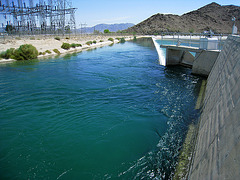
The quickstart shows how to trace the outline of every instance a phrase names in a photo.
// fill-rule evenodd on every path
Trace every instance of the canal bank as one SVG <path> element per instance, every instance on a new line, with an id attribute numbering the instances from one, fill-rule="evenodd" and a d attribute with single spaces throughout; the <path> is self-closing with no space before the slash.
<path id="1" fill-rule="evenodd" d="M 54 57 L 61 55 L 65 55 L 71 53 L 75 53 L 79 52 L 98 48 L 111 45 L 115 43 L 119 43 L 121 38 L 124 38 L 125 41 L 129 41 L 133 39 L 133 36 L 103 36 L 90 35 L 86 36 L 74 36 L 70 38 L 69 37 L 63 38 L 65 37 L 55 37 L 51 36 L 47 37 L 41 36 L 37 37 L 33 36 L 19 38 L 9 37 L 5 41 L 1 42 L 0 43 L 0 50 L 1 48 L 0 54 L 3 53 L 9 49 L 12 48 L 16 49 L 25 44 L 30 44 L 34 46 L 38 50 L 39 54 L 37 58 L 40 59 Z M 4 59 L 0 57 L 0 63 L 10 63 L 16 61 L 16 60 L 10 58 L 8 59 Z M 68 49 L 64 49 L 61 47 L 63 43 L 67 43 L 71 45 L 75 45 L 73 47 Z M 75 46 L 78 44 L 80 46 Z"/>
<path id="2" fill-rule="evenodd" d="M 240 150 L 240 132 L 239 134 L 240 123 L 239 119 L 240 113 L 240 85 L 239 81 L 240 75 L 240 36 L 229 36 L 224 45 L 223 49 L 215 59 L 210 69 L 203 100 L 200 101 L 201 107 L 201 113 L 198 125 L 194 127 L 190 125 L 188 133 L 185 140 L 179 160 L 176 173 L 174 178 L 177 179 L 236 179 L 240 176 L 239 167 L 240 169 L 240 159 L 238 153 Z M 195 149 L 190 153 L 189 149 Z M 188 160 L 192 161 L 190 166 Z M 197 102 L 197 106 L 199 106 L 199 102 Z"/>
<path id="3" fill-rule="evenodd" d="M 239 118 L 240 114 L 240 85 L 239 81 L 240 75 L 240 36 L 229 36 L 211 71 L 207 81 L 206 92 L 199 124 L 199 128 L 197 140 L 195 148 L 194 157 L 189 174 L 189 179 L 238 179 L 240 176 L 239 167 L 240 169 L 240 159 L 239 155 L 240 147 L 240 135 L 239 130 L 240 126 L 240 122 Z"/>
<path id="4" fill-rule="evenodd" d="M 240 159 L 238 153 L 240 150 L 240 136 L 239 131 L 240 123 L 239 119 L 240 99 L 240 86 L 239 82 L 240 74 L 240 36 L 229 36 L 211 71 L 207 80 L 206 91 L 200 118 L 197 139 L 193 156 L 193 159 L 188 176 L 188 179 L 237 179 L 240 175 L 239 169 Z"/>

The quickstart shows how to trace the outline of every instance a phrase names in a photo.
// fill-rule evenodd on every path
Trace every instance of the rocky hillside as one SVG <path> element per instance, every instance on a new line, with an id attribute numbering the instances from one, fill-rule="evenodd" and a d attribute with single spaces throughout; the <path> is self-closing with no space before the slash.
<path id="1" fill-rule="evenodd" d="M 176 15 L 168 14 L 156 14 L 152 16 L 144 21 L 126 30 L 128 32 L 134 32 L 146 34 L 153 34 L 157 33 L 158 34 L 162 32 L 187 32 L 202 33 L 200 32 L 211 30 L 216 33 L 231 33 L 233 24 L 232 19 L 233 15 L 236 19 L 236 25 L 238 28 L 238 34 L 240 29 L 240 7 L 238 6 L 230 5 L 226 6 L 222 6 L 216 3 L 212 3 L 203 7 L 180 16 Z"/>

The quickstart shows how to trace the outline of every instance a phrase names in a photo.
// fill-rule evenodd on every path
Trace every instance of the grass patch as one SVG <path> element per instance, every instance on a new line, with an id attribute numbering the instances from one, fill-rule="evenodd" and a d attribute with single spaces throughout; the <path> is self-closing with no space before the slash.
<path id="1" fill-rule="evenodd" d="M 114 39 L 113 38 L 109 38 L 108 41 L 110 41 L 114 42 Z"/>
<path id="2" fill-rule="evenodd" d="M 35 37 L 30 37 L 30 40 L 35 40 Z"/>
<path id="3" fill-rule="evenodd" d="M 72 43 L 71 46 L 72 48 L 76 48 L 78 46 L 74 43 Z"/>
<path id="4" fill-rule="evenodd" d="M 92 41 L 88 41 L 88 42 L 85 43 L 90 46 L 93 42 Z"/>
<path id="5" fill-rule="evenodd" d="M 53 52 L 57 53 L 55 54 L 60 54 L 60 51 L 57 49 L 53 49 Z"/>
<path id="6" fill-rule="evenodd" d="M 21 40 L 21 38 L 19 37 L 14 38 L 17 40 Z"/>
<path id="7" fill-rule="evenodd" d="M 49 50 L 44 51 L 49 54 L 53 53 Z"/>
<path id="8" fill-rule="evenodd" d="M 105 42 L 102 40 L 98 41 L 101 42 Z"/>
<path id="9" fill-rule="evenodd" d="M 53 39 L 60 41 L 60 37 L 56 37 Z"/>

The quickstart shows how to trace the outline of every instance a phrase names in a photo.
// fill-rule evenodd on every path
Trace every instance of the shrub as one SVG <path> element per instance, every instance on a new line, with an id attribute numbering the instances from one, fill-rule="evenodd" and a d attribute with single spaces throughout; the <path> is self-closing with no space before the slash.
<path id="1" fill-rule="evenodd" d="M 15 49 L 13 48 L 9 48 L 11 49 L 7 49 L 4 53 L 3 51 L 0 55 L 0 57 L 5 59 L 14 58 L 13 55 L 13 53 Z"/>
<path id="2" fill-rule="evenodd" d="M 60 41 L 60 37 L 56 37 L 53 39 Z"/>
<path id="3" fill-rule="evenodd" d="M 114 39 L 113 38 L 109 38 L 108 40 L 114 42 Z"/>
<path id="4" fill-rule="evenodd" d="M 80 44 L 76 44 L 77 47 L 82 47 L 82 45 Z"/>
<path id="5" fill-rule="evenodd" d="M 98 41 L 101 42 L 105 42 L 102 40 Z"/>
<path id="6" fill-rule="evenodd" d="M 38 54 L 38 52 L 36 48 L 33 45 L 29 44 L 23 44 L 25 45 L 21 45 L 18 49 L 14 50 L 13 54 L 14 58 L 14 59 L 19 60 L 28 60 L 37 58 Z"/>
<path id="7" fill-rule="evenodd" d="M 71 45 L 68 43 L 63 43 L 61 47 L 61 48 L 66 50 L 70 49 Z"/>
<path id="8" fill-rule="evenodd" d="M 43 52 L 39 52 L 39 55 L 43 55 Z"/>
<path id="9" fill-rule="evenodd" d="M 60 54 L 60 51 L 57 49 L 53 49 L 53 52 L 57 53 L 55 54 Z"/>
<path id="10" fill-rule="evenodd" d="M 134 35 L 133 41 L 137 41 L 136 35 L 135 37 Z"/>
<path id="11" fill-rule="evenodd" d="M 85 43 L 90 46 L 93 42 L 92 41 L 88 41 L 88 42 Z"/>
<path id="12" fill-rule="evenodd" d="M 53 53 L 49 50 L 44 51 L 49 54 Z"/>
<path id="13" fill-rule="evenodd" d="M 121 38 L 120 41 L 120 43 L 125 43 L 125 39 L 123 38 Z"/>
<path id="14" fill-rule="evenodd" d="M 71 46 L 72 48 L 76 48 L 78 46 L 74 43 L 72 43 Z"/>
<path id="15" fill-rule="evenodd" d="M 194 33 L 194 29 L 192 28 L 190 29 L 189 30 L 190 33 Z"/>
<path id="16" fill-rule="evenodd" d="M 105 29 L 104 32 L 105 33 L 110 33 L 109 29 Z"/>
<path id="17" fill-rule="evenodd" d="M 67 39 L 71 39 L 68 37 L 64 38 Z"/>
<path id="18" fill-rule="evenodd" d="M 118 37 L 116 38 L 119 42 L 121 38 Z"/>
<path id="19" fill-rule="evenodd" d="M 93 42 L 95 45 L 97 43 L 95 39 Z"/>

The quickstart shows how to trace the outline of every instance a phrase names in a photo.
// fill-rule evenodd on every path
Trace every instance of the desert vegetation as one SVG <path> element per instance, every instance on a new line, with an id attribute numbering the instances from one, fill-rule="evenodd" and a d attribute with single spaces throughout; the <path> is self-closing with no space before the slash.
<path id="1" fill-rule="evenodd" d="M 33 45 L 29 44 L 23 44 L 25 45 L 21 45 L 18 49 L 11 48 L 0 54 L 0 57 L 5 59 L 9 59 L 9 58 L 17 60 L 28 60 L 37 58 L 38 54 L 38 51 L 37 50 Z"/>

